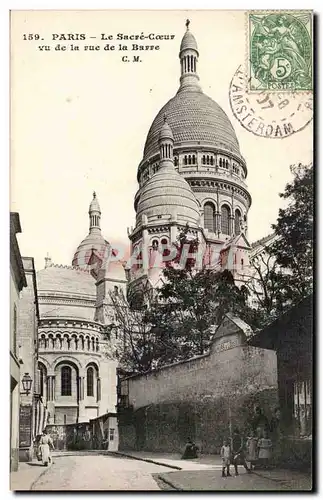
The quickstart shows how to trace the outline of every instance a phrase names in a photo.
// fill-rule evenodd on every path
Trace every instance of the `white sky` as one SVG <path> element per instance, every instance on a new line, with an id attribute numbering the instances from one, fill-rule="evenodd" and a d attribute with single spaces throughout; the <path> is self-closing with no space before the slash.
<path id="1" fill-rule="evenodd" d="M 127 227 L 135 224 L 133 200 L 137 187 L 136 175 L 149 127 L 160 108 L 176 93 L 179 83 L 180 69 L 178 55 L 180 42 L 185 30 L 185 21 L 188 16 L 191 21 L 190 27 L 197 40 L 200 54 L 198 70 L 203 91 L 218 102 L 228 115 L 236 132 L 249 172 L 247 182 L 253 200 L 249 215 L 249 240 L 254 241 L 269 233 L 283 201 L 278 196 L 290 178 L 289 165 L 298 162 L 309 163 L 312 158 L 312 124 L 289 138 L 275 140 L 258 137 L 242 128 L 231 112 L 228 96 L 230 82 L 237 67 L 245 61 L 245 25 L 243 11 L 171 11 L 133 11 L 73 11 L 29 11 L 14 13 L 12 30 L 11 115 L 11 211 L 19 211 L 23 234 L 18 236 L 22 255 L 34 256 L 37 270 L 44 266 L 44 258 L 48 252 L 56 264 L 70 264 L 76 247 L 88 232 L 88 208 L 94 189 L 97 193 L 102 212 L 101 225 L 104 237 L 111 242 L 123 242 L 128 246 Z M 51 42 L 51 33 L 86 33 L 90 36 L 98 36 L 102 33 L 142 33 L 176 34 L 173 41 L 150 42 L 160 44 L 160 50 L 151 52 L 77 52 L 37 51 L 38 42 L 29 42 L 22 39 L 23 33 L 40 33 L 53 48 L 57 43 L 68 44 L 73 42 Z M 141 55 L 142 63 L 123 63 L 120 58 L 124 55 Z M 82 47 L 88 42 L 75 42 Z M 123 42 L 129 45 L 142 42 Z M 102 48 L 106 42 L 99 42 Z"/>

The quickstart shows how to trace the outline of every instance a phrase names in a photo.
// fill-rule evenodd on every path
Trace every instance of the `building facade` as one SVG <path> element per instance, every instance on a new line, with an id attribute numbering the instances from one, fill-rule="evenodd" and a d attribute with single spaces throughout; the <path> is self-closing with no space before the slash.
<path id="1" fill-rule="evenodd" d="M 38 349 L 38 331 L 39 313 L 36 274 L 33 257 L 22 257 L 27 286 L 21 292 L 18 321 L 18 354 L 20 366 L 20 386 L 23 390 L 23 381 L 26 376 L 31 378 L 31 385 L 30 390 L 22 391 L 20 395 L 19 448 L 19 461 L 28 461 L 32 459 L 34 450 L 34 441 L 37 435 L 41 434 L 46 425 L 46 402 L 41 399 L 39 392 Z"/>
<path id="2" fill-rule="evenodd" d="M 20 219 L 18 213 L 10 213 L 10 470 L 14 471 L 18 470 L 19 451 L 19 417 L 20 395 L 20 369 L 18 347 L 18 322 L 20 295 L 23 288 L 27 286 L 26 277 L 17 239 L 17 233 L 21 233 Z"/>

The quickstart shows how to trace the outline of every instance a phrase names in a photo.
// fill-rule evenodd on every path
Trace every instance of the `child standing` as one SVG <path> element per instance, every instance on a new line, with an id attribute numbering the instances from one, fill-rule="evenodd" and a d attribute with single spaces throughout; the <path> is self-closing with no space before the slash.
<path id="1" fill-rule="evenodd" d="M 227 477 L 231 477 L 230 470 L 230 466 L 231 448 L 229 444 L 227 439 L 223 439 L 223 445 L 221 448 L 220 455 L 222 459 L 222 477 L 226 477 L 225 472 L 225 468 L 227 471 Z"/>
<path id="2" fill-rule="evenodd" d="M 272 443 L 271 439 L 268 438 L 268 434 L 267 430 L 264 430 L 263 437 L 258 440 L 258 446 L 259 454 L 258 452 L 259 462 L 261 466 L 267 467 L 269 463 L 269 461 L 271 457 Z"/>
<path id="3" fill-rule="evenodd" d="M 258 441 L 257 437 L 255 435 L 255 431 L 252 430 L 249 437 L 247 439 L 246 446 L 247 452 L 247 456 L 246 458 L 249 463 L 250 461 L 250 469 L 253 469 L 252 468 L 256 462 L 258 457 L 258 451 L 257 447 Z"/>

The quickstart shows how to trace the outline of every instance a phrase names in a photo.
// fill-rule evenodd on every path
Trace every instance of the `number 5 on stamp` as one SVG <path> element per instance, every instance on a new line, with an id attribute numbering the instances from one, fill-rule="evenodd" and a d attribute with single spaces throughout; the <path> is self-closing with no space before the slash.
<path id="1" fill-rule="evenodd" d="M 276 91 L 313 91 L 313 48 L 312 11 L 253 11 L 248 13 L 248 59 L 249 91 L 261 91 L 265 90 Z"/>

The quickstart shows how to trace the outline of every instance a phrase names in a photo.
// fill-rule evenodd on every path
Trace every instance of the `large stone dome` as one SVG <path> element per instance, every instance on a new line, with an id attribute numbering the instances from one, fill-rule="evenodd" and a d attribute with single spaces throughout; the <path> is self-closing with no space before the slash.
<path id="1" fill-rule="evenodd" d="M 226 150 L 235 154 L 241 157 L 238 140 L 232 125 L 226 114 L 218 104 L 201 91 L 180 91 L 171 99 L 166 104 L 159 112 L 153 122 L 148 133 L 144 149 L 144 159 L 147 159 L 159 152 L 158 145 L 158 137 L 163 121 L 163 116 L 167 114 L 167 121 L 173 133 L 174 139 L 174 149 L 180 145 L 191 144 L 201 145 L 206 144 Z"/>

